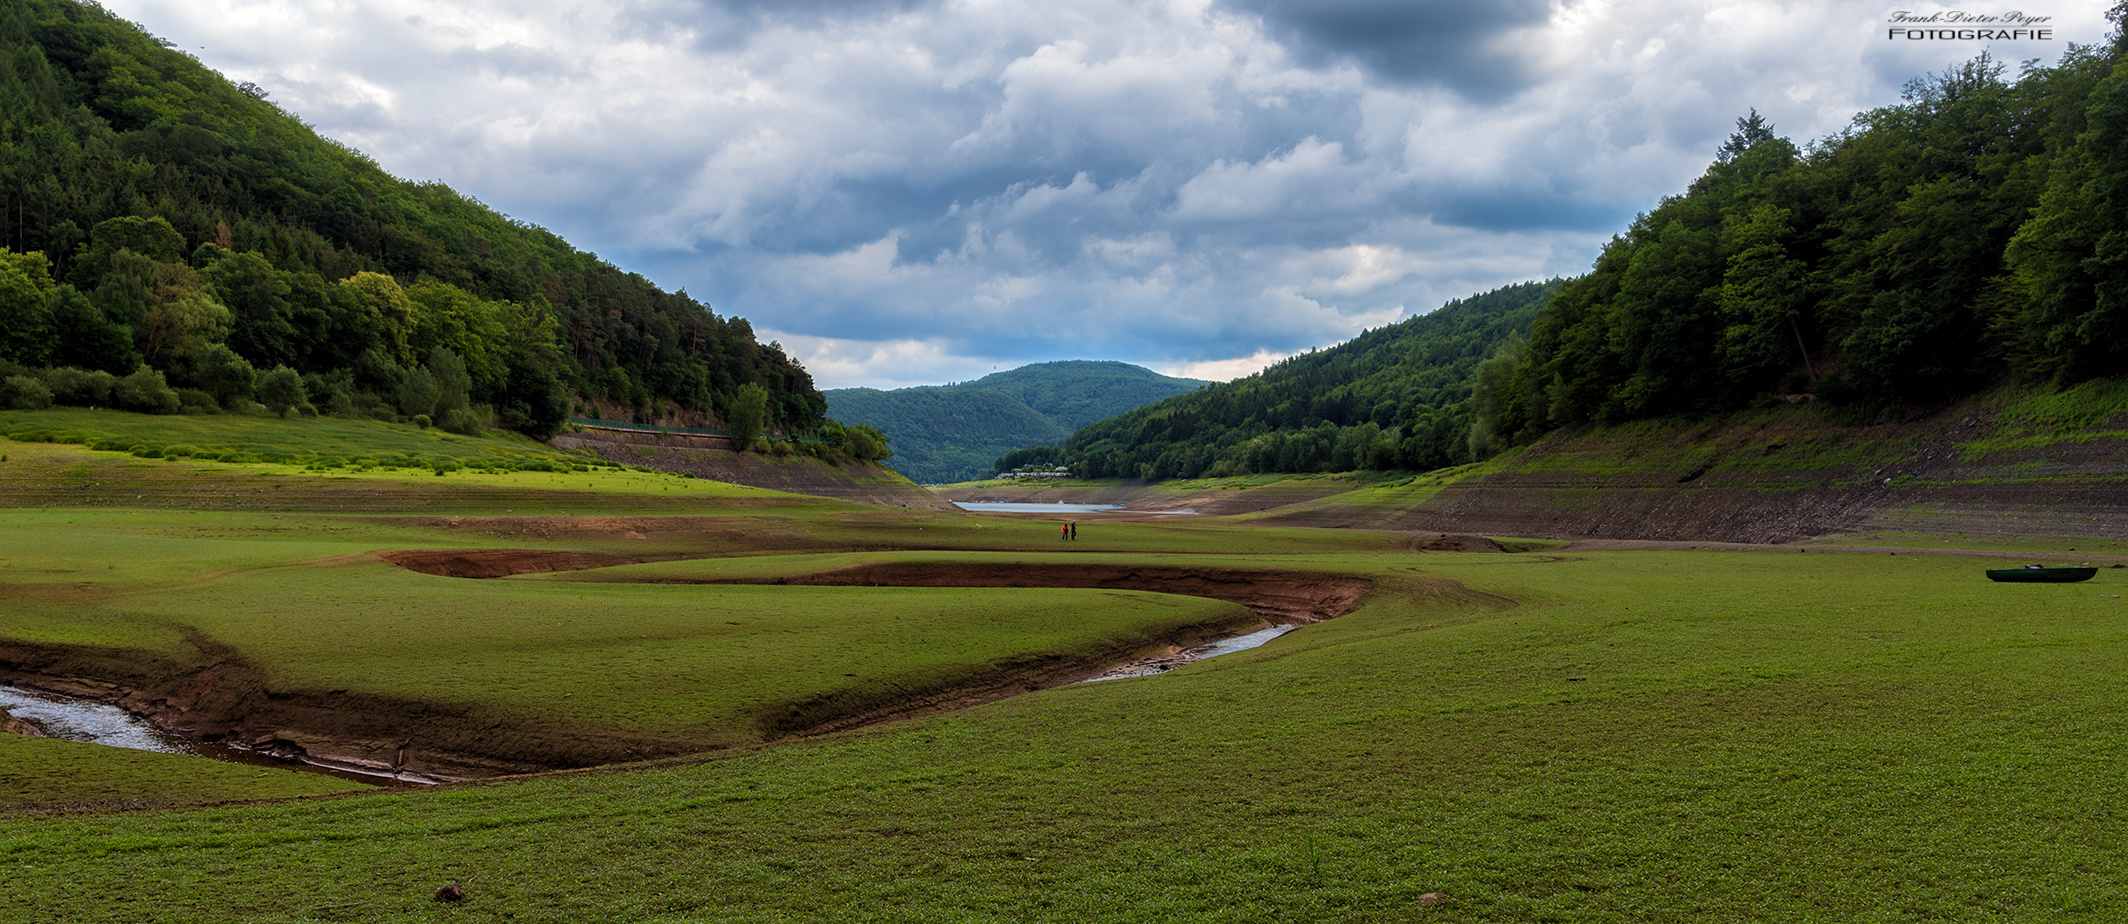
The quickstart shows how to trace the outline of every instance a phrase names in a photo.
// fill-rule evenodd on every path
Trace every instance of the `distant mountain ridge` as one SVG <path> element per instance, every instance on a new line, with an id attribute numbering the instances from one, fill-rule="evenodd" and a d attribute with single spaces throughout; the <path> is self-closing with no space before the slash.
<path id="1" fill-rule="evenodd" d="M 1451 302 L 1432 312 L 1369 331 L 1336 346 L 1291 357 L 1256 374 L 1151 404 L 1081 427 L 1057 453 L 1027 453 L 1064 463 L 1079 476 L 1155 480 L 1279 472 L 1328 472 L 1362 468 L 1429 470 L 1472 460 L 1474 423 L 1491 412 L 1479 385 L 1507 374 L 1538 311 L 1564 283 L 1557 279 L 1519 283 Z"/>
<path id="2" fill-rule="evenodd" d="M 982 477 L 1000 455 L 1028 446 L 1061 444 L 1078 428 L 1205 385 L 1204 381 L 1170 377 L 1124 362 L 1076 360 L 1034 364 L 992 374 L 971 382 L 887 390 L 857 388 L 825 390 L 829 417 L 846 423 L 871 425 L 886 434 L 894 454 L 888 465 L 919 483 L 942 483 Z"/>

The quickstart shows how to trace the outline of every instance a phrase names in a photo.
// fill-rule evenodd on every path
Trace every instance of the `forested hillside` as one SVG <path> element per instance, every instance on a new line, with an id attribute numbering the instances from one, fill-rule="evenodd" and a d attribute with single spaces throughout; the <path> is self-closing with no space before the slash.
<path id="1" fill-rule="evenodd" d="M 1290 358 L 1247 378 L 1170 398 L 1079 429 L 1054 457 L 1088 477 L 1181 478 L 1267 472 L 1341 471 L 1357 468 L 1437 468 L 1470 459 L 1471 380 L 1480 365 L 1528 327 L 1559 281 L 1513 285 L 1448 304 L 1433 312 L 1366 333 L 1335 347 Z"/>
<path id="2" fill-rule="evenodd" d="M 1192 391 L 1210 383 L 1200 380 L 1165 376 L 1146 368 L 1122 362 L 1077 360 L 1039 363 L 991 374 L 959 387 L 994 391 L 1010 395 L 1062 427 L 1068 433 L 1092 423 L 1174 395 Z"/>
<path id="3" fill-rule="evenodd" d="M 887 391 L 874 389 L 839 389 L 826 391 L 830 414 L 839 422 L 869 425 L 886 435 L 893 456 L 887 465 L 922 485 L 968 480 L 988 471 L 992 460 L 1005 451 L 1027 445 L 1048 445 L 1062 441 L 1070 432 L 1010 395 L 984 390 L 965 390 L 948 386 L 924 386 Z"/>
<path id="4" fill-rule="evenodd" d="M 2067 385 L 2128 372 L 2128 70 L 2119 29 L 2106 47 L 2074 47 L 2051 67 L 2028 62 L 2017 75 L 1987 56 L 1909 83 L 1902 103 L 1859 114 L 1847 129 L 1800 149 L 1752 111 L 1689 190 L 1661 202 L 1608 244 L 1589 274 L 1563 283 L 1503 290 L 1272 368 L 1256 377 L 1150 406 L 1082 429 L 1055 456 L 1083 475 L 1149 478 L 1370 468 L 1428 468 L 1477 459 L 1563 426 L 1658 417 L 1701 417 L 1784 402 L 1829 404 L 1860 420 L 1944 403 L 2010 380 Z M 1450 349 L 1423 352 L 1439 324 L 1466 325 Z M 1506 336 L 1533 316 L 1528 341 Z M 1030 450 L 1014 460 L 1049 458 Z"/>
<path id="5" fill-rule="evenodd" d="M 1024 446 L 1055 446 L 1082 425 L 1205 385 L 1201 381 L 1164 376 L 1144 368 L 1116 361 L 1062 361 L 1030 365 L 992 374 L 971 382 L 884 391 L 864 388 L 825 391 L 830 415 L 843 423 L 871 425 L 886 434 L 893 451 L 891 466 L 919 483 L 942 483 L 978 478 L 990 472 L 1000 455 Z"/>
<path id="6" fill-rule="evenodd" d="M 1607 246 L 1589 274 L 1568 284 L 1542 314 L 1512 376 L 1481 398 L 1498 409 L 1500 428 L 1524 443 L 1560 425 L 1675 415 L 1698 416 L 1784 400 L 1833 402 L 1867 413 L 1946 402 L 2004 380 L 2072 382 L 2128 372 L 2128 77 L 2117 40 L 2111 48 L 2074 48 L 2053 66 L 2028 65 L 2012 81 L 2005 66 L 1986 57 L 1909 84 L 1903 103 L 1858 115 L 1848 129 L 1800 150 L 1751 113 L 1702 178 L 1640 218 Z"/>
<path id="7" fill-rule="evenodd" d="M 137 378 L 128 394 L 144 409 L 242 405 L 280 368 L 270 403 L 375 417 L 456 411 L 464 424 L 485 404 L 507 425 L 535 433 L 553 432 L 576 402 L 601 404 L 596 412 L 684 423 L 729 416 L 736 402 L 759 405 L 772 429 L 806 431 L 821 427 L 825 405 L 806 372 L 773 344 L 758 344 L 746 320 L 719 317 L 683 293 L 666 293 L 541 229 L 513 221 L 439 184 L 398 181 L 359 153 L 319 136 L 252 85 L 239 86 L 94 5 L 62 0 L 13 0 L 0 6 L 0 234 L 0 357 L 12 368 L 59 366 Z M 84 400 L 65 379 L 40 385 L 55 399 L 128 403 L 93 374 Z M 38 401 L 30 376 L 15 375 L 10 400 Z M 302 387 L 288 405 L 290 377 Z"/>

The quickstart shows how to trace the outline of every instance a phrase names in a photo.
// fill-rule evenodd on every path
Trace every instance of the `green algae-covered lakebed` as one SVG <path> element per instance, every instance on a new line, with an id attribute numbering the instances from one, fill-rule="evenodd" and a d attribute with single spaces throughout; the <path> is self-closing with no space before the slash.
<path id="1" fill-rule="evenodd" d="M 92 792 L 38 796 L 80 808 L 0 815 L 0 919 L 65 921 L 1407 921 L 2104 921 L 2128 909 L 2124 872 L 2128 611 L 2117 570 L 2078 585 L 1991 585 L 1978 572 L 2000 558 L 1871 550 L 1416 552 L 1390 534 L 1235 525 L 1215 518 L 1113 525 L 1062 549 L 1049 524 L 704 491 L 683 507 L 637 472 L 598 508 L 454 512 L 461 481 L 422 472 L 396 482 L 431 498 L 418 517 L 330 510 L 331 492 L 306 494 L 308 509 L 193 512 L 108 505 L 0 510 L 8 666 L 135 689 L 224 670 L 182 713 L 162 694 L 163 721 L 234 714 L 247 698 L 367 711 L 404 709 L 399 728 L 489 736 L 520 757 L 540 744 L 612 765 L 391 792 L 320 797 L 232 779 L 184 790 L 161 768 L 104 772 Z M 795 706 L 860 717 L 899 687 L 1041 673 L 1045 661 L 1155 647 L 1189 626 L 1253 621 L 1257 611 L 1220 597 L 1115 587 L 868 586 L 819 582 L 821 574 L 996 573 L 1002 561 L 1038 573 L 1280 574 L 1286 586 L 1364 582 L 1343 612 L 1255 648 L 1143 678 L 1042 688 L 965 707 L 795 733 L 771 720 Z M 608 564 L 484 579 L 412 572 L 381 556 L 414 550 L 522 550 Z M 11 459 L 110 477 L 166 478 L 196 464 L 7 445 Z M 353 730 L 372 750 L 419 743 L 388 724 Z M 261 710 L 289 736 L 317 733 L 298 710 Z M 252 479 L 267 468 L 224 465 L 199 479 Z M 467 900 L 443 906 L 431 892 L 455 879 Z"/>

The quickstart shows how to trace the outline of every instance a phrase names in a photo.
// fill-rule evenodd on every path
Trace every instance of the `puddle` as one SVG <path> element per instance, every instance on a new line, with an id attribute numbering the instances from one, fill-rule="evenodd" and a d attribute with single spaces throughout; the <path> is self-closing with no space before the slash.
<path id="1" fill-rule="evenodd" d="M 1122 666 L 1102 675 L 1082 681 L 1087 683 L 1160 674 L 1185 664 L 1205 659 L 1258 647 L 1301 626 L 1298 625 L 1275 625 L 1246 634 L 1188 648 L 1174 654 Z"/>
<path id="2" fill-rule="evenodd" d="M 259 752 L 189 739 L 162 731 L 138 716 L 114 706 L 47 693 L 0 685 L 0 709 L 36 726 L 46 737 L 129 749 L 203 757 L 231 763 L 307 771 L 374 785 L 436 782 L 410 774 L 395 776 L 282 758 Z"/>

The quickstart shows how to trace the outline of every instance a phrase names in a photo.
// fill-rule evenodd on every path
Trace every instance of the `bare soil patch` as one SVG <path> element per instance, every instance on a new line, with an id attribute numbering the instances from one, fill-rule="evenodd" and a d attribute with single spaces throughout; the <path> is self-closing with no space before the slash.
<path id="1" fill-rule="evenodd" d="M 1032 655 L 984 665 L 957 680 L 926 689 L 872 691 L 869 696 L 848 692 L 826 694 L 787 704 L 784 708 L 762 717 L 763 736 L 770 741 L 842 731 L 967 708 L 1029 692 L 1068 684 L 1100 675 L 1114 667 L 1249 632 L 1262 627 L 1262 618 L 1251 612 L 1236 612 L 1233 617 L 1197 624 L 1167 634 L 1149 647 L 1120 645 L 1073 655 Z"/>
<path id="2" fill-rule="evenodd" d="M 407 774 L 441 780 L 469 779 L 628 760 L 659 744 L 577 728 L 503 728 L 456 704 L 377 696 L 342 690 L 293 690 L 274 685 L 266 673 L 212 640 L 193 634 L 187 652 L 169 653 L 0 642 L 0 682 L 120 706 L 175 734 L 282 757 L 384 775 Z M 663 742 L 667 753 L 689 750 Z"/>
<path id="3" fill-rule="evenodd" d="M 1421 533 L 1412 539 L 1410 547 L 1417 551 L 1451 552 L 1506 553 L 1507 549 L 1499 543 L 1485 536 L 1461 533 Z"/>
<path id="4" fill-rule="evenodd" d="M 1373 586 L 1366 578 L 1317 572 L 1242 568 L 1196 568 L 1091 564 L 953 563 L 896 562 L 864 565 L 765 581 L 757 579 L 703 579 L 686 583 L 764 583 L 815 586 L 865 586 L 1112 589 L 1149 591 L 1211 598 L 1240 604 L 1269 620 L 1279 622 L 1316 622 L 1344 614 Z"/>
<path id="5" fill-rule="evenodd" d="M 495 578 L 515 575 L 588 569 L 640 563 L 639 559 L 597 553 L 530 549 L 492 549 L 488 550 L 414 550 L 386 552 L 381 554 L 382 559 L 401 568 L 438 576 L 470 578 Z"/>
<path id="6" fill-rule="evenodd" d="M 33 724 L 10 713 L 0 712 L 0 734 L 17 734 L 35 737 L 42 737 L 44 733 Z"/>

